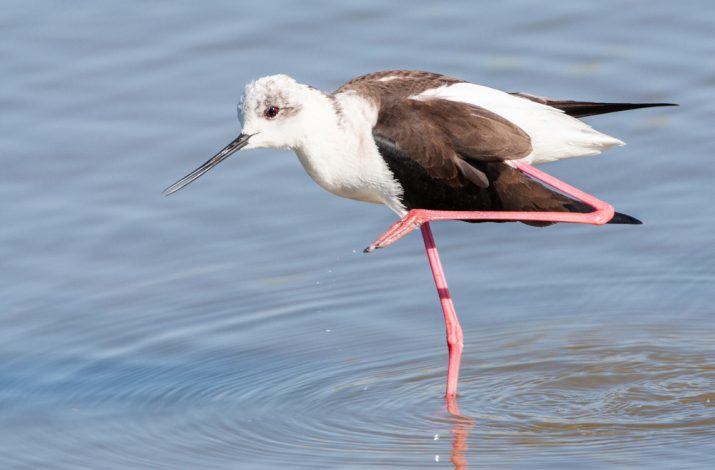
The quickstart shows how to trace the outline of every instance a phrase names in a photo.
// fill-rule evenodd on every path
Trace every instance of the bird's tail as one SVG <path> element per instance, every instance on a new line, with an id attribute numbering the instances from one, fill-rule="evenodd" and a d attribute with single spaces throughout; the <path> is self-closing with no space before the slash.
<path id="1" fill-rule="evenodd" d="M 488 168 L 489 178 L 492 184 L 492 190 L 500 206 L 499 210 L 510 211 L 566 212 L 588 213 L 595 211 L 592 206 L 564 195 L 548 187 L 507 164 L 501 163 L 491 163 Z M 631 216 L 616 212 L 608 224 L 641 224 L 642 222 Z M 552 224 L 548 222 L 531 222 L 523 222 L 533 226 L 547 226 Z"/>

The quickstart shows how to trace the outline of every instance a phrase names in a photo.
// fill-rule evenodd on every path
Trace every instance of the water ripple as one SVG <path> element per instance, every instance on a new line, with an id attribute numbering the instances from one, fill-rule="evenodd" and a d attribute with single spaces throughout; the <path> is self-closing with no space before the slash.
<path id="1" fill-rule="evenodd" d="M 642 344 L 653 333 L 636 324 L 618 333 L 632 339 L 614 341 L 608 328 L 588 329 L 564 324 L 548 328 L 530 325 L 527 332 L 501 327 L 482 332 L 467 350 L 462 373 L 460 405 L 462 414 L 470 417 L 469 426 L 447 412 L 440 398 L 444 383 L 444 353 L 420 347 L 428 338 L 414 338 L 382 347 L 379 355 L 369 353 L 372 344 L 386 338 L 354 339 L 341 344 L 341 349 L 360 348 L 350 355 L 327 355 L 324 342 L 294 342 L 279 355 L 270 348 L 256 348 L 237 357 L 221 348 L 204 355 L 193 353 L 190 362 L 135 366 L 119 357 L 88 362 L 46 388 L 37 385 L 16 391 L 15 400 L 38 402 L 38 394 L 46 393 L 46 406 L 63 408 L 69 422 L 75 417 L 89 414 L 92 429 L 100 435 L 123 435 L 124 445 L 132 445 L 133 464 L 140 464 L 158 445 L 184 459 L 187 449 L 205 449 L 218 464 L 236 455 L 250 456 L 249 462 L 275 461 L 278 450 L 284 465 L 293 464 L 302 457 L 328 465 L 344 462 L 346 452 L 362 464 L 390 458 L 397 449 L 410 455 L 408 466 L 427 465 L 435 455 L 450 455 L 458 432 L 465 433 L 472 448 L 494 449 L 495 440 L 513 452 L 526 452 L 536 446 L 563 447 L 566 452 L 594 448 L 602 455 L 653 449 L 676 438 L 689 446 L 708 445 L 715 422 L 715 376 L 710 339 L 688 330 L 692 343 Z M 241 327 L 256 333 L 268 324 L 249 319 Z M 90 452 L 111 453 L 113 449 L 100 446 Z M 130 410 L 135 417 L 126 420 L 121 414 Z M 698 350 L 698 340 L 711 349 Z"/>

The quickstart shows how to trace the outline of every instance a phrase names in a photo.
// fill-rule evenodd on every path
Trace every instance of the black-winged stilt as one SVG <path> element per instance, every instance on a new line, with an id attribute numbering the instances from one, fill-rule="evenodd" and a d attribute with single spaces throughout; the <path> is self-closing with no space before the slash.
<path id="1" fill-rule="evenodd" d="M 247 85 L 239 109 L 244 121 L 240 135 L 211 159 L 164 191 L 166 196 L 189 184 L 237 150 L 264 147 L 293 149 L 307 172 L 320 186 L 337 195 L 361 201 L 385 204 L 401 218 L 365 251 L 387 246 L 420 226 L 445 318 L 449 353 L 446 396 L 455 398 L 463 340 L 429 224 L 430 220 L 517 221 L 538 226 L 561 222 L 601 225 L 606 223 L 639 224 L 637 219 L 614 211 L 612 206 L 538 170 L 531 165 L 599 153 L 624 142 L 597 131 L 577 118 L 644 107 L 671 106 L 667 103 L 604 103 L 557 100 L 524 93 L 508 93 L 435 73 L 412 71 L 383 71 L 355 78 L 329 94 L 284 75 L 265 76 Z"/>

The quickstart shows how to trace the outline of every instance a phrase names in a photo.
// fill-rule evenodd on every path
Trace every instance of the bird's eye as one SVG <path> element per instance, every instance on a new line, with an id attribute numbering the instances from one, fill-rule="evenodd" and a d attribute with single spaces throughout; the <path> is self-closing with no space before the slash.
<path id="1" fill-rule="evenodd" d="M 276 106 L 269 106 L 264 112 L 264 116 L 268 119 L 270 119 L 275 118 L 278 114 L 280 110 L 280 108 Z"/>

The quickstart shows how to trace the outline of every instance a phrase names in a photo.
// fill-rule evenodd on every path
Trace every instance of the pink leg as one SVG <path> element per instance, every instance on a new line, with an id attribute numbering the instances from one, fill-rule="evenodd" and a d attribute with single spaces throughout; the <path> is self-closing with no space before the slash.
<path id="1" fill-rule="evenodd" d="M 442 211 L 418 209 L 413 209 L 401 219 L 395 223 L 377 240 L 364 251 L 370 252 L 376 249 L 388 246 L 426 222 L 434 220 L 465 220 L 561 222 L 600 225 L 606 224 L 614 216 L 614 210 L 612 206 L 549 175 L 525 163 L 514 162 L 515 166 L 520 170 L 570 196 L 580 200 L 594 207 L 594 211 L 589 213 L 549 212 L 503 211 Z"/>
<path id="2" fill-rule="evenodd" d="M 443 311 L 446 328 L 446 333 L 449 352 L 449 360 L 447 378 L 446 396 L 449 398 L 456 397 L 461 356 L 463 348 L 463 334 L 452 300 L 429 223 L 428 222 L 421 225 L 421 230 L 427 255 L 431 268 Z"/>
<path id="3" fill-rule="evenodd" d="M 568 195 L 594 207 L 594 211 L 589 213 L 498 211 L 441 211 L 417 209 L 412 210 L 388 229 L 380 238 L 364 251 L 368 252 L 390 245 L 416 228 L 420 226 L 431 268 L 444 314 L 449 352 L 449 359 L 446 394 L 448 409 L 458 415 L 456 397 L 460 363 L 463 346 L 463 333 L 456 314 L 429 224 L 430 220 L 474 220 L 563 222 L 602 225 L 610 221 L 614 214 L 614 210 L 612 206 L 549 175 L 527 164 L 513 161 L 516 168 Z"/>

